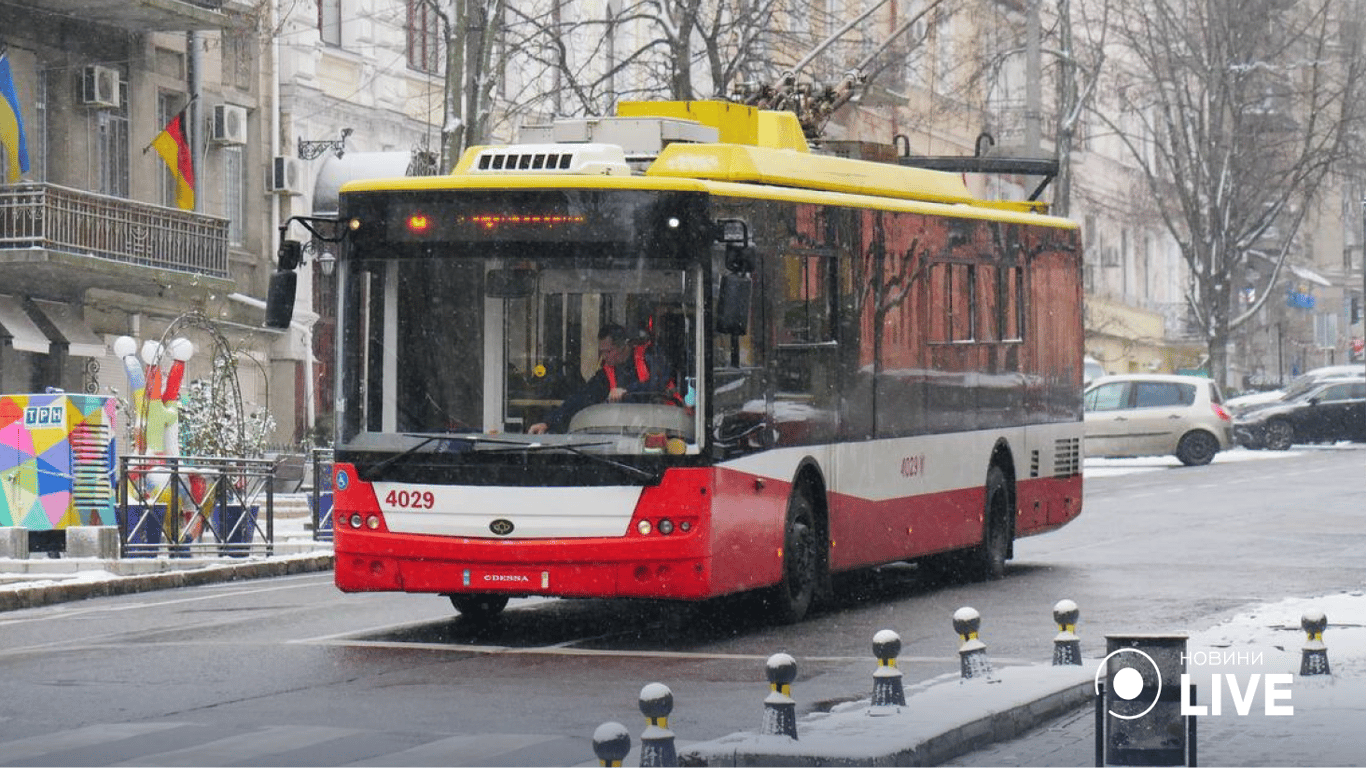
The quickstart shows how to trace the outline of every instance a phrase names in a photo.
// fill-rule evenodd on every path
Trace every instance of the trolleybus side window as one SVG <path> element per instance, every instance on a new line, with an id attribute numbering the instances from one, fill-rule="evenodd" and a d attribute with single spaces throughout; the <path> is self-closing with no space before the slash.
<path id="1" fill-rule="evenodd" d="M 838 348 L 836 344 L 833 293 L 836 283 L 832 271 L 835 261 L 823 255 L 787 254 L 772 260 L 778 276 L 770 285 L 771 313 L 777 320 L 774 328 L 776 369 L 774 419 L 780 444 L 826 442 L 833 439 L 838 425 Z"/>

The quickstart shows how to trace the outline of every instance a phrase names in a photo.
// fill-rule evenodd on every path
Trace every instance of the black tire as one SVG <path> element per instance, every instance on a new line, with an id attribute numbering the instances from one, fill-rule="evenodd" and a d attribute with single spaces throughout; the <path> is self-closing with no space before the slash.
<path id="1" fill-rule="evenodd" d="M 801 621 L 809 611 L 821 582 L 823 557 L 820 548 L 820 535 L 816 522 L 814 494 L 808 483 L 798 482 L 788 504 L 783 554 L 783 575 L 781 583 L 773 590 L 769 601 L 774 620 L 788 625 Z"/>
<path id="2" fill-rule="evenodd" d="M 1275 419 L 1266 424 L 1264 444 L 1268 450 L 1287 450 L 1294 444 L 1294 430 L 1290 423 L 1281 419 Z"/>
<path id="3" fill-rule="evenodd" d="M 486 621 L 500 614 L 508 603 L 509 597 L 487 594 L 456 594 L 449 596 L 452 604 L 461 615 L 473 621 Z"/>
<path id="4" fill-rule="evenodd" d="M 968 553 L 968 576 L 983 581 L 999 580 L 1005 577 L 1005 564 L 1010 552 L 1012 536 L 1011 519 L 1011 492 L 1001 468 L 993 465 L 988 472 L 985 488 L 983 542 Z"/>
<path id="5" fill-rule="evenodd" d="M 1175 456 L 1186 466 L 1201 466 L 1209 464 L 1219 451 L 1219 444 L 1217 438 L 1205 431 L 1193 431 L 1183 436 L 1179 442 Z"/>

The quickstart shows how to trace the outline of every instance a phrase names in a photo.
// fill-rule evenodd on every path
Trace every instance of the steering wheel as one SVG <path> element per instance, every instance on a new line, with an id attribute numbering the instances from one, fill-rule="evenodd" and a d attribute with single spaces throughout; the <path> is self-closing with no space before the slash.
<path id="1" fill-rule="evenodd" d="M 638 391 L 624 393 L 621 403 L 639 403 L 673 405 L 677 405 L 677 402 L 668 393 L 660 391 Z"/>

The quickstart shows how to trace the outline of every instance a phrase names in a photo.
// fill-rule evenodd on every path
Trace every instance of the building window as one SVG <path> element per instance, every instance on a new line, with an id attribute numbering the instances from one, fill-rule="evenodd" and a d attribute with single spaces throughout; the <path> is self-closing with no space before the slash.
<path id="1" fill-rule="evenodd" d="M 246 211 L 246 187 L 244 155 L 242 147 L 231 146 L 222 148 L 224 191 L 224 215 L 228 222 L 228 240 L 231 245 L 239 246 L 244 243 Z"/>
<path id="2" fill-rule="evenodd" d="M 442 69 L 444 35 L 442 33 L 441 20 L 435 9 L 425 0 L 408 0 L 407 15 L 407 61 L 410 68 L 427 73 L 439 73 Z"/>
<path id="3" fill-rule="evenodd" d="M 158 94 L 157 119 L 158 131 L 162 130 L 176 115 L 183 106 L 184 98 L 181 94 L 163 92 Z M 177 187 L 176 180 L 168 166 L 163 162 L 157 162 L 160 168 L 159 179 L 159 200 L 162 205 L 173 208 L 177 207 L 176 195 Z"/>
<path id="4" fill-rule="evenodd" d="M 342 46 L 341 28 L 342 17 L 341 12 L 341 0 L 318 0 L 318 23 L 321 41 L 332 46 Z"/>
<path id="5" fill-rule="evenodd" d="M 129 197 L 129 130 L 127 110 L 127 84 L 120 78 L 119 88 L 123 97 L 119 100 L 121 106 L 116 109 L 102 109 L 95 112 L 95 127 L 96 133 L 95 150 L 98 193 L 125 198 Z"/>
<path id="6" fill-rule="evenodd" d="M 222 72 L 223 84 L 243 90 L 250 90 L 252 78 L 252 67 L 257 55 L 254 37 L 246 33 L 232 30 L 224 30 L 222 39 L 223 53 Z"/>

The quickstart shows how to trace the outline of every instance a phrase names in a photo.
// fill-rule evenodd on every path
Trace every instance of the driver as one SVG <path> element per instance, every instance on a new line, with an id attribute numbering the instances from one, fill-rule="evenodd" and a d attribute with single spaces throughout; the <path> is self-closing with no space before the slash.
<path id="1" fill-rule="evenodd" d="M 541 434 L 551 431 L 562 432 L 566 430 L 569 422 L 578 411 L 590 405 L 606 402 L 620 402 L 636 394 L 666 396 L 671 390 L 673 371 L 666 359 L 647 337 L 633 340 L 622 325 L 609 324 L 602 327 L 598 334 L 598 348 L 601 367 L 586 383 L 547 414 L 544 421 L 531 425 L 528 429 L 528 434 Z"/>

